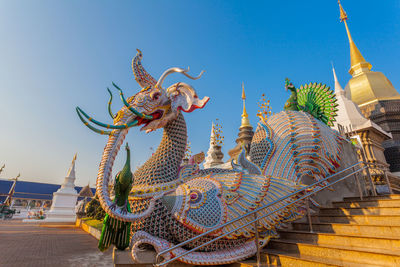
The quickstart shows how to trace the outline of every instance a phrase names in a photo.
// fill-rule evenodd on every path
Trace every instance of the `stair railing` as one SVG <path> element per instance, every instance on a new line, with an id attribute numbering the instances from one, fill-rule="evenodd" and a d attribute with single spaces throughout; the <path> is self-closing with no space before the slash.
<path id="1" fill-rule="evenodd" d="M 372 162 L 365 162 L 364 164 L 368 166 L 368 170 L 372 169 L 373 170 L 378 170 L 383 173 L 386 184 L 388 188 L 389 194 L 394 194 L 393 189 L 400 191 L 400 177 L 391 173 L 389 169 L 389 165 L 387 164 L 378 163 Z M 368 173 L 369 178 L 373 184 L 372 180 L 371 175 L 372 174 Z M 394 185 L 392 184 L 391 179 L 397 182 L 394 182 Z M 373 191 L 377 192 L 374 186 Z M 374 194 L 375 196 L 378 194 Z"/>
<path id="2" fill-rule="evenodd" d="M 362 173 L 365 170 L 369 171 L 369 165 L 363 162 L 358 162 L 350 166 L 319 181 L 313 183 L 292 193 L 287 195 L 247 213 L 221 225 L 171 247 L 158 253 L 156 257 L 156 262 L 155 266 L 163 266 L 172 262 L 186 255 L 212 243 L 249 225 L 254 224 L 256 233 L 255 240 L 257 251 L 257 265 L 260 266 L 260 251 L 258 239 L 258 221 L 278 211 L 304 199 L 308 202 L 310 197 L 328 187 L 329 187 L 354 175 L 359 186 L 358 176 L 354 174 Z M 215 238 L 182 253 L 170 259 L 160 263 L 161 256 L 176 249 L 186 245 L 191 242 L 195 241 L 220 229 L 238 221 L 251 215 L 255 216 L 253 220 Z M 273 205 L 285 200 L 302 192 L 305 192 L 302 196 L 291 202 L 284 205 L 279 208 L 262 215 L 258 217 L 257 213 Z M 334 177 L 345 173 L 350 170 L 352 171 L 334 181 L 329 181 Z M 310 229 L 312 232 L 312 225 L 310 212 L 308 210 L 308 220 L 310 225 Z M 363 197 L 362 191 L 358 185 L 359 188 L 360 197 Z M 329 182 L 321 187 L 319 185 L 325 182 Z M 314 189 L 311 191 L 307 192 L 308 189 Z M 372 193 L 376 196 L 376 191 Z M 372 182 L 372 188 L 374 188 Z M 370 179 L 371 183 L 372 179 Z"/>

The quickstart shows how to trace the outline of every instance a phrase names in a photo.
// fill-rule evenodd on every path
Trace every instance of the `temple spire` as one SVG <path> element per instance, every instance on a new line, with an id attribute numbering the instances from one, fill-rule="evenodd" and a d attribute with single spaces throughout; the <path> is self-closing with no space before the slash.
<path id="1" fill-rule="evenodd" d="M 238 138 L 236 140 L 237 145 L 232 149 L 228 151 L 228 153 L 231 157 L 230 161 L 233 159 L 237 160 L 236 159 L 242 150 L 243 147 L 245 147 L 246 151 L 249 151 L 251 141 L 254 134 L 253 129 L 249 121 L 248 115 L 246 110 L 245 103 L 246 97 L 244 87 L 244 83 L 242 83 L 242 91 L 243 109 L 241 124 L 239 128 Z"/>
<path id="2" fill-rule="evenodd" d="M 68 171 L 67 176 L 68 177 L 73 177 L 75 180 L 75 162 L 77 157 L 77 153 L 76 152 L 71 163 L 71 165 Z"/>
<path id="3" fill-rule="evenodd" d="M 240 128 L 245 127 L 251 127 L 248 117 L 247 111 L 246 110 L 245 103 L 246 97 L 244 88 L 244 84 L 242 81 L 242 92 L 243 108 L 243 112 L 241 116 L 242 117 L 241 124 Z"/>
<path id="4" fill-rule="evenodd" d="M 212 123 L 210 138 L 210 143 L 207 155 L 205 158 L 205 162 L 203 164 L 204 168 L 211 168 L 224 163 L 222 160 L 224 155 L 223 154 L 221 150 L 221 146 L 223 143 L 222 128 L 221 124 L 218 123 L 218 118 L 216 124 Z"/>
<path id="5" fill-rule="evenodd" d="M 332 64 L 332 69 L 334 78 L 335 88 L 335 92 L 336 96 L 340 95 L 345 93 L 338 80 L 336 74 L 335 69 L 333 63 Z"/>
<path id="6" fill-rule="evenodd" d="M 349 41 L 350 48 L 351 66 L 349 73 L 353 76 L 357 75 L 363 72 L 368 71 L 372 68 L 372 65 L 366 61 L 357 47 L 353 40 L 348 27 L 347 22 L 348 17 L 342 6 L 340 2 L 340 0 L 338 0 L 338 2 L 340 10 L 340 19 L 343 23 L 344 22 Z"/>

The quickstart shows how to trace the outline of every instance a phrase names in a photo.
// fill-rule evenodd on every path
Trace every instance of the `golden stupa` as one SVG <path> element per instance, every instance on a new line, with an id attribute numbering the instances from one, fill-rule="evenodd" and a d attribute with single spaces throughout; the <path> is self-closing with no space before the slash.
<path id="1" fill-rule="evenodd" d="M 372 65 L 364 59 L 354 42 L 350 33 L 347 23 L 347 15 L 340 3 L 340 1 L 338 1 L 340 9 L 340 20 L 344 22 L 349 41 L 351 61 L 351 66 L 349 73 L 353 76 L 349 81 L 345 89 L 347 97 L 361 107 L 380 100 L 385 100 L 400 99 L 400 95 L 393 86 L 392 84 L 383 73 L 379 72 L 371 71 Z"/>
<path id="2" fill-rule="evenodd" d="M 244 83 L 242 83 L 242 92 L 243 108 L 243 112 L 241 116 L 242 117 L 241 124 L 240 128 L 247 127 L 252 127 L 249 121 L 248 116 L 246 109 L 245 104 L 246 97 L 244 87 Z"/>
<path id="3" fill-rule="evenodd" d="M 248 115 L 245 104 L 246 96 L 245 94 L 244 83 L 242 83 L 242 90 L 243 110 L 242 115 L 241 124 L 239 128 L 238 138 L 236 140 L 237 145 L 232 149 L 228 151 L 229 156 L 231 157 L 230 162 L 232 159 L 236 159 L 242 150 L 243 146 L 248 152 L 253 135 L 254 135 L 253 128 L 250 123 L 248 116 Z"/>

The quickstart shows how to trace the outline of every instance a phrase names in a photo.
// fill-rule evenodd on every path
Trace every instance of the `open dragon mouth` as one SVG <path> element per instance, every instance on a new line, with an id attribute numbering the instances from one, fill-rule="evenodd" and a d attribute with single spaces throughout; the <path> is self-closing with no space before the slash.
<path id="1" fill-rule="evenodd" d="M 158 119 L 162 117 L 164 113 L 164 111 L 160 110 L 158 110 L 154 112 L 150 114 L 148 114 L 154 118 L 151 119 L 137 118 L 138 122 L 137 126 L 141 125 L 145 125 L 142 127 L 146 127 L 150 122 Z"/>

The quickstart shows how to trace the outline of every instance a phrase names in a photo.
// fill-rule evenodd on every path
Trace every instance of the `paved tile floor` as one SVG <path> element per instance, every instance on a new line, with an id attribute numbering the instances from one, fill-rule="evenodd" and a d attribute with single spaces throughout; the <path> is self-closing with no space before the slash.
<path id="1" fill-rule="evenodd" d="M 3 267 L 54 267 L 75 266 L 79 267 L 104 266 L 104 267 L 113 266 L 112 259 L 112 248 L 104 253 L 100 252 L 97 248 L 97 240 L 82 230 L 71 226 L 59 227 L 46 227 L 24 223 L 19 220 L 0 220 L 0 266 Z"/>

